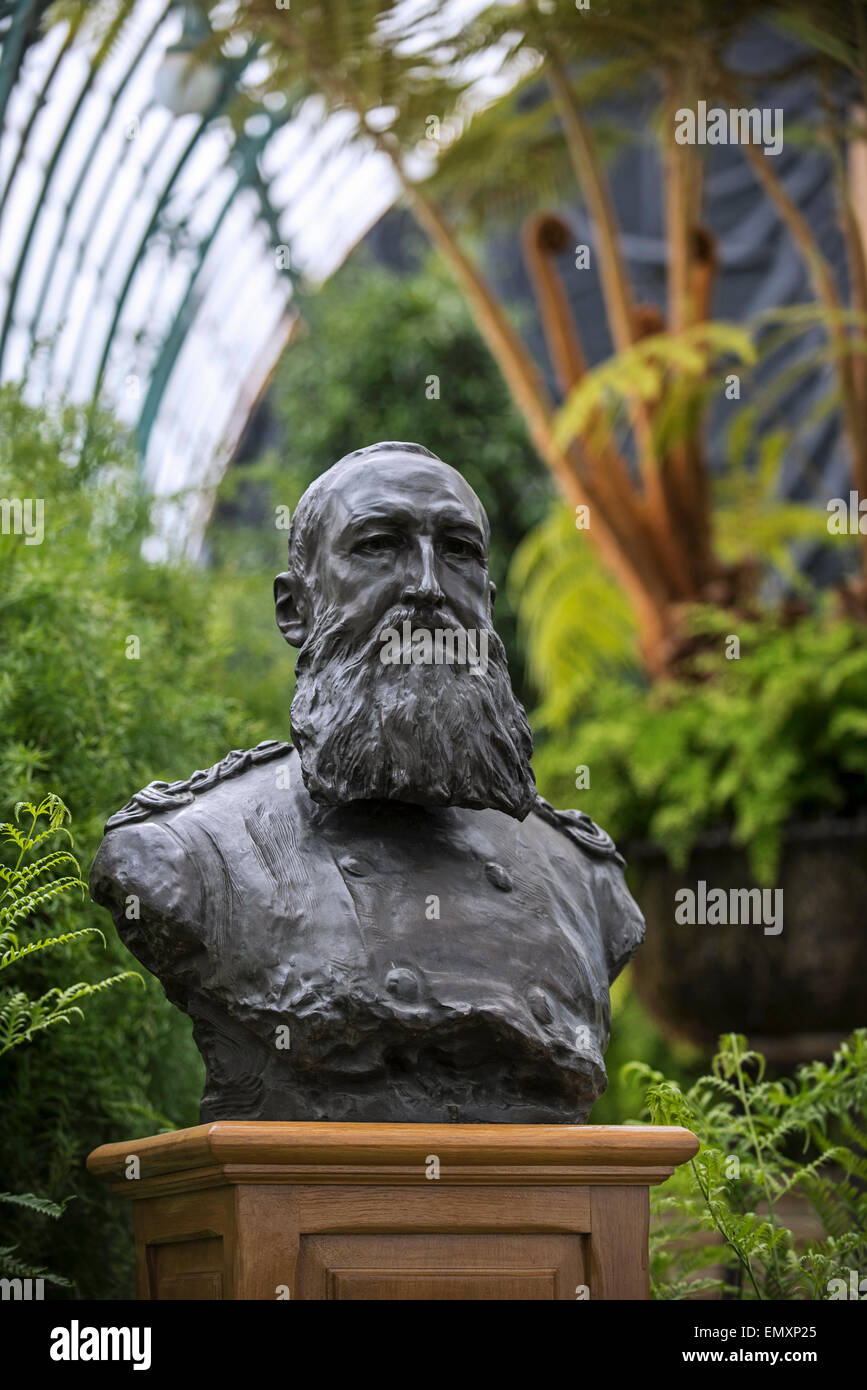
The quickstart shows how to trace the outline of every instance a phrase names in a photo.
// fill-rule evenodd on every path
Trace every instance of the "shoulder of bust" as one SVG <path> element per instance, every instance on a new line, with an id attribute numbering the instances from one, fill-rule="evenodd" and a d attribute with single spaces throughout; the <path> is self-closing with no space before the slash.
<path id="1" fill-rule="evenodd" d="M 541 819 L 561 831 L 595 861 L 592 873 L 593 896 L 609 974 L 612 983 L 645 939 L 645 921 L 640 909 L 629 892 L 624 873 L 626 862 L 618 852 L 612 838 L 586 814 L 576 810 L 557 810 L 539 796 L 534 811 Z"/>
<path id="2" fill-rule="evenodd" d="M 540 819 L 564 833 L 572 842 L 595 858 L 613 860 L 622 867 L 625 867 L 625 861 L 618 851 L 612 838 L 585 813 L 574 809 L 558 810 L 538 794 L 532 812 Z"/>
<path id="3" fill-rule="evenodd" d="M 261 765 L 285 756 L 293 750 L 290 742 L 267 740 L 248 750 L 233 749 L 210 768 L 195 771 L 188 778 L 172 782 L 154 781 L 133 796 L 128 803 L 108 819 L 105 825 L 105 833 L 120 827 L 146 820 L 151 816 L 178 809 L 193 803 L 197 797 L 228 780 L 239 776 Z"/>

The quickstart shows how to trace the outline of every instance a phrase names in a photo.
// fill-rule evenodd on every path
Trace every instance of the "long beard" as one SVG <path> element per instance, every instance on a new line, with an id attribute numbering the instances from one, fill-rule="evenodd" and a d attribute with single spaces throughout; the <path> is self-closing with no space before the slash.
<path id="1" fill-rule="evenodd" d="M 427 628 L 461 629 L 442 610 L 394 609 L 373 633 L 349 642 L 344 627 L 333 612 L 324 613 L 300 651 L 296 665 L 296 689 L 290 712 L 291 735 L 300 757 L 305 785 L 313 800 L 332 806 L 360 800 L 387 799 L 427 805 L 496 809 L 523 821 L 536 801 L 535 779 L 530 764 L 532 737 L 524 710 L 512 692 L 504 647 L 489 623 L 481 631 L 487 634 L 487 670 L 465 664 L 383 664 L 381 632 L 388 628 L 400 629 L 404 621 Z"/>

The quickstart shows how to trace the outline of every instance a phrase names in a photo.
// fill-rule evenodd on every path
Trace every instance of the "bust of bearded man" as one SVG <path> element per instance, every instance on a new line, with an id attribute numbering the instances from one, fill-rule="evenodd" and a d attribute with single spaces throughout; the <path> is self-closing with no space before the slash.
<path id="1" fill-rule="evenodd" d="M 553 1123 L 582 1123 L 606 1084 L 603 1056 L 609 1037 L 609 986 L 643 939 L 644 922 L 625 886 L 622 861 L 609 837 L 579 811 L 557 811 L 536 794 L 529 723 L 511 688 L 504 649 L 491 624 L 495 591 L 488 574 L 489 522 L 480 501 L 459 472 L 416 444 L 378 443 L 343 457 L 307 489 L 291 522 L 288 569 L 275 580 L 276 617 L 285 640 L 298 649 L 290 742 L 268 741 L 175 783 L 153 782 L 110 819 L 90 875 L 93 898 L 111 909 L 120 935 L 134 955 L 160 978 L 169 999 L 190 1016 L 207 1071 L 200 1119 Z"/>

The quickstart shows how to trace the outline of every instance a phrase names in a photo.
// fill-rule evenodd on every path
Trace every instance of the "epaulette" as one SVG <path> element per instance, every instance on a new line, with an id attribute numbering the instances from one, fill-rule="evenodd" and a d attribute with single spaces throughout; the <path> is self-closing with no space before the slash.
<path id="1" fill-rule="evenodd" d="M 249 750 L 233 749 L 218 763 L 207 769 L 194 771 L 189 778 L 171 783 L 154 781 L 133 796 L 129 802 L 106 821 L 105 831 L 147 818 L 152 813 L 176 809 L 192 802 L 195 796 L 222 782 L 247 770 L 251 767 L 275 759 L 291 750 L 292 743 L 267 739 Z"/>
<path id="2" fill-rule="evenodd" d="M 602 858 L 613 858 L 624 868 L 627 863 L 617 850 L 613 839 L 585 813 L 575 810 L 558 810 L 537 794 L 534 810 L 547 822 L 559 829 L 583 849 Z"/>

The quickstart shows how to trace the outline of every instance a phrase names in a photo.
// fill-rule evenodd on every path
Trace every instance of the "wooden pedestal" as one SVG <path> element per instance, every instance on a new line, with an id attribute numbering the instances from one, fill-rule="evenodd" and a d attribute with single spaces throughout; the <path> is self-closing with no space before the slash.
<path id="1" fill-rule="evenodd" d="M 461 1125 L 261 1122 L 220 1122 L 95 1149 L 87 1168 L 134 1202 L 138 1295 L 141 1299 L 546 1300 L 648 1299 L 649 1190 L 697 1152 L 698 1141 L 690 1131 L 676 1127 Z"/>

